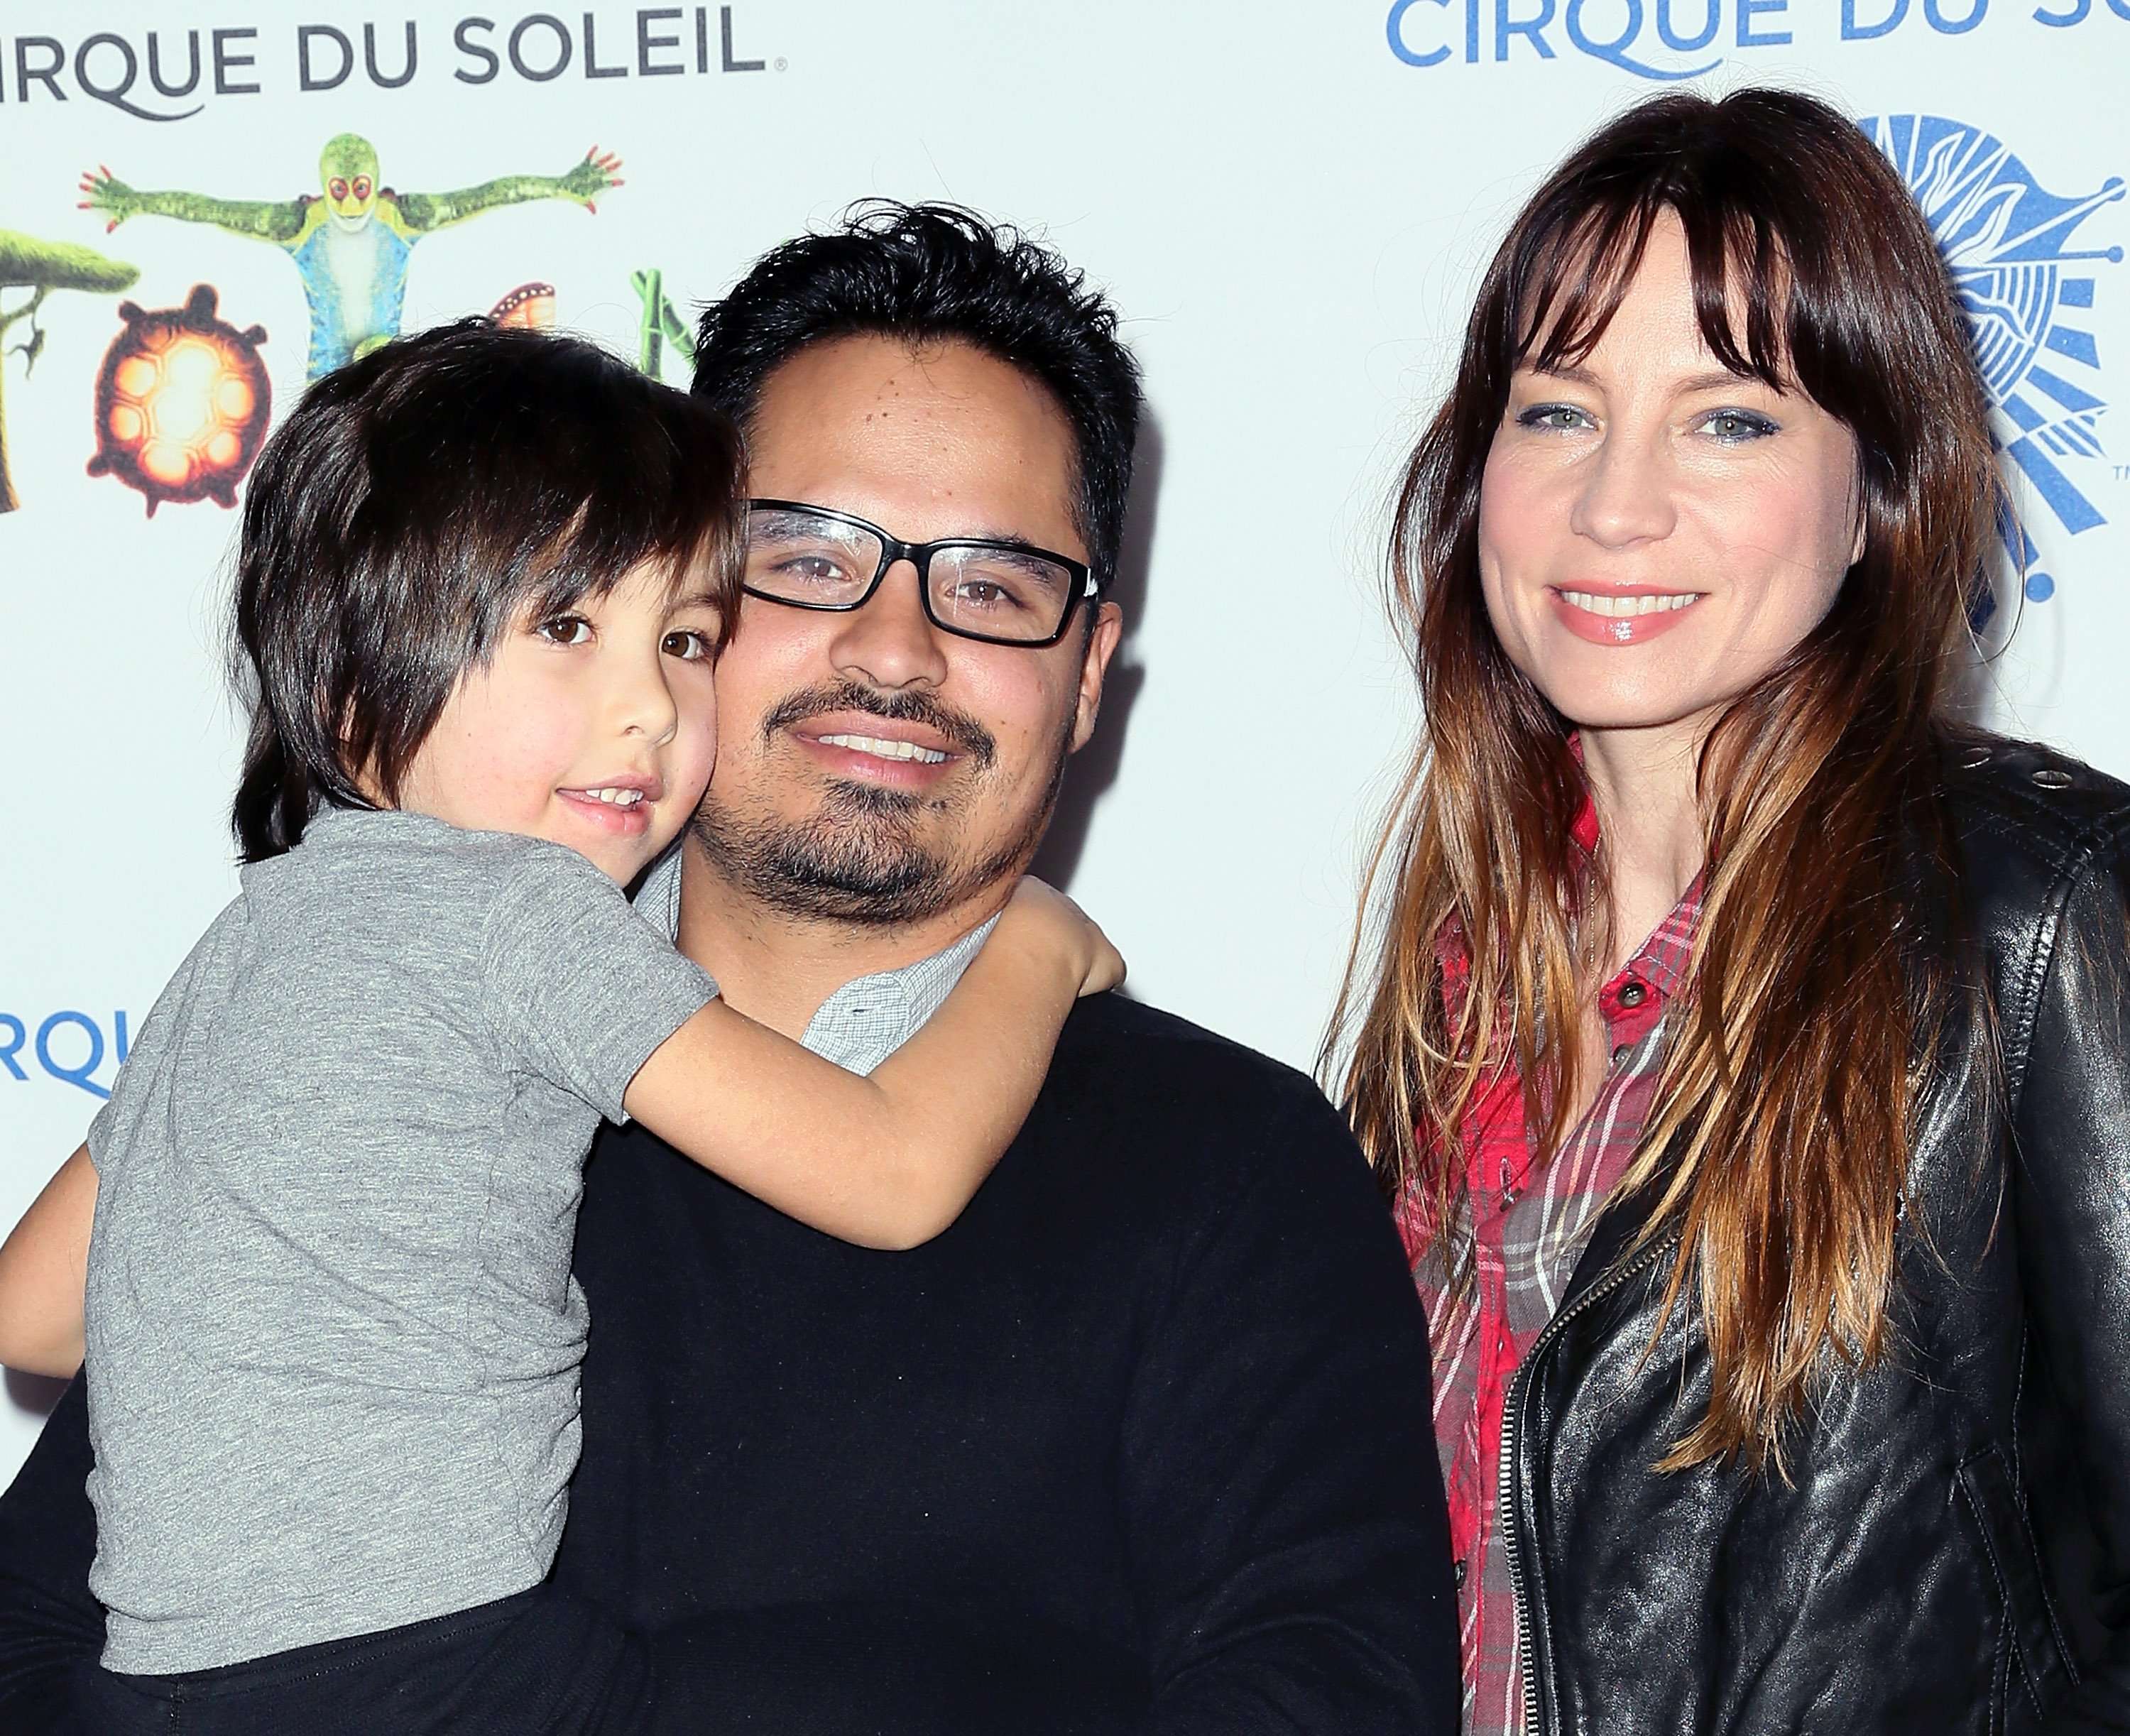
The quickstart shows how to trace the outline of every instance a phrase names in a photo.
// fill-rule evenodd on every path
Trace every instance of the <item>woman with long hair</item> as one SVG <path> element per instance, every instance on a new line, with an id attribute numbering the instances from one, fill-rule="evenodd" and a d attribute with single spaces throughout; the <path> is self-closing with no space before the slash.
<path id="1" fill-rule="evenodd" d="M 2004 504 L 1968 336 L 1930 231 L 1896 173 L 1853 122 L 1804 96 L 1748 89 L 1719 101 L 1666 95 L 1606 126 L 1531 198 L 1483 277 L 1454 386 L 1411 460 L 1396 518 L 1392 586 L 1426 721 L 1371 874 L 1369 907 L 1335 1028 L 1352 1117 L 1399 1217 L 1433 1332 L 1437 1436 L 1458 1553 L 1469 1733 L 2090 1731 L 2130 1720 L 2130 790 L 2065 759 L 1956 726 L 1970 605 L 1987 576 Z"/>

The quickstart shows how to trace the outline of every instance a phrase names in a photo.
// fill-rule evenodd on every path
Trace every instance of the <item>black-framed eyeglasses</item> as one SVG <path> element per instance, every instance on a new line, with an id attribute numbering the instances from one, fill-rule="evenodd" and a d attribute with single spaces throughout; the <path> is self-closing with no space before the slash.
<path id="1" fill-rule="evenodd" d="M 801 502 L 757 498 L 748 502 L 744 590 L 766 600 L 810 610 L 846 612 L 861 608 L 874 595 L 891 566 L 907 560 L 916 568 L 924 614 L 941 630 L 983 642 L 1042 648 L 1060 640 L 1077 604 L 1100 593 L 1089 565 L 1063 555 L 1012 541 L 956 537 L 916 545 L 895 538 L 880 527 L 848 514 Z"/>

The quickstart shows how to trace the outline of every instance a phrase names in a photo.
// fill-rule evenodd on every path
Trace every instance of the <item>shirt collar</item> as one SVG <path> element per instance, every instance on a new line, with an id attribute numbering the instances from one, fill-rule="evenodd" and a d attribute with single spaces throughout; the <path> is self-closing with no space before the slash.
<path id="1" fill-rule="evenodd" d="M 1685 981 L 1703 902 L 1707 871 L 1705 867 L 1695 877 L 1677 905 L 1649 935 L 1637 952 L 1600 993 L 1609 995 L 1630 979 L 1638 979 L 1655 989 L 1667 1004 L 1675 999 Z M 1453 1005 L 1470 973 L 1469 951 L 1461 921 L 1454 912 L 1436 939 L 1437 956 L 1444 968 L 1443 990 L 1446 1004 Z M 1573 839 L 1585 854 L 1594 856 L 1599 839 L 1598 820 L 1593 801 L 1587 792 L 1570 830 Z M 1571 737 L 1571 748 L 1580 760 L 1580 739 Z"/>
<path id="2" fill-rule="evenodd" d="M 1706 873 L 1705 868 L 1693 880 L 1679 902 L 1653 930 L 1620 975 L 1645 981 L 1667 1003 L 1675 999 L 1685 981 L 1703 906 Z"/>
<path id="3" fill-rule="evenodd" d="M 819 1007 L 801 1038 L 804 1047 L 849 1071 L 868 1074 L 910 1039 L 942 1006 L 996 923 L 996 916 L 939 951 L 905 966 L 861 977 L 842 985 Z M 636 895 L 637 907 L 671 940 L 678 939 L 682 853 L 676 845 L 648 871 Z"/>
<path id="4" fill-rule="evenodd" d="M 1600 837 L 1598 817 L 1593 796 L 1586 789 L 1580 809 L 1570 827 L 1570 835 L 1574 842 L 1588 855 L 1595 857 Z"/>

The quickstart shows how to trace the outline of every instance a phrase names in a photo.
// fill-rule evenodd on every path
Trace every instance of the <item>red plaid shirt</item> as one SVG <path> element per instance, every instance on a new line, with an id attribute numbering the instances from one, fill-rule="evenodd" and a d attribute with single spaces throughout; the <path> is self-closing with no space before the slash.
<path id="1" fill-rule="evenodd" d="M 1598 997 L 1612 1060 L 1594 1103 L 1544 1172 L 1535 1173 L 1514 1058 L 1483 1083 L 1467 1123 L 1467 1219 L 1474 1246 L 1474 1281 L 1461 1297 L 1450 1294 L 1443 1248 L 1430 1233 L 1424 1202 L 1409 1195 L 1397 1214 L 1416 1286 L 1428 1310 L 1435 1374 L 1434 1421 L 1447 1496 L 1460 1601 L 1465 1736 L 1521 1736 L 1526 1711 L 1514 1600 L 1497 1517 L 1498 1466 L 1506 1396 L 1516 1369 L 1564 1295 L 1590 1228 L 1631 1162 L 1650 1109 L 1665 1051 L 1664 1013 L 1681 989 L 1702 903 L 1699 879 Z M 1455 935 L 1444 936 L 1445 995 L 1454 1008 L 1469 975 L 1469 957 Z M 1595 849 L 1595 814 L 1587 810 L 1575 828 L 1578 842 Z"/>

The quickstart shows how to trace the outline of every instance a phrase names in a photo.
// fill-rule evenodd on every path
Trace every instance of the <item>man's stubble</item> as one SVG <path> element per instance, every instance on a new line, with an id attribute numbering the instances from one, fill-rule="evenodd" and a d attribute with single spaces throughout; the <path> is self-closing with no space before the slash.
<path id="1" fill-rule="evenodd" d="M 943 815 L 949 837 L 958 837 L 981 805 L 981 783 L 996 767 L 995 742 L 976 722 L 922 694 L 881 691 L 843 683 L 786 701 L 766 718 L 760 738 L 766 749 L 790 723 L 831 711 L 857 710 L 892 720 L 922 721 L 950 738 L 963 755 L 971 776 L 950 794 L 934 796 L 852 782 L 834 781 L 815 813 L 798 820 L 739 811 L 719 794 L 714 777 L 690 826 L 693 836 L 722 876 L 735 888 L 776 911 L 806 919 L 879 929 L 915 925 L 972 901 L 1008 877 L 1018 874 L 1033 857 L 1055 809 L 1070 752 L 1074 720 L 1069 711 L 1053 748 L 1039 800 L 1013 834 L 973 862 L 957 864 L 953 852 L 929 849 L 920 837 L 927 814 Z"/>

